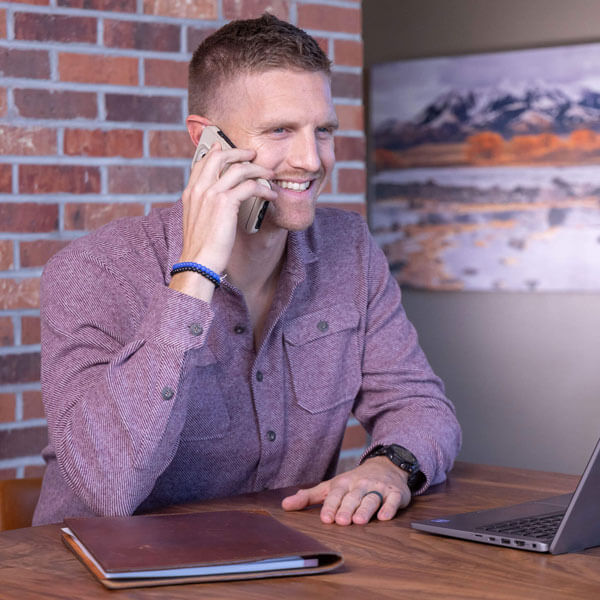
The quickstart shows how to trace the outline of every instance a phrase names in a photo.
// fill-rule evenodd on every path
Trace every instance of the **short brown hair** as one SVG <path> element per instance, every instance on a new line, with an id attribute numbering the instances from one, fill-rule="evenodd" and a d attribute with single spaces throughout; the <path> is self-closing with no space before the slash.
<path id="1" fill-rule="evenodd" d="M 271 69 L 292 69 L 331 74 L 331 63 L 314 38 L 295 26 L 279 19 L 273 15 L 267 13 L 256 19 L 232 21 L 205 39 L 195 51 L 189 65 L 188 102 L 189 113 L 205 116 L 217 90 L 223 82 L 240 74 L 261 73 Z"/>

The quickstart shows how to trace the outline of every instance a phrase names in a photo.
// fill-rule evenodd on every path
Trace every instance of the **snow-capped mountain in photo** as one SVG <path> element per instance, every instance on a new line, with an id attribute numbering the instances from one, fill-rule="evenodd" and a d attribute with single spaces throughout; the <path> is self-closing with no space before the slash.
<path id="1" fill-rule="evenodd" d="M 511 86 L 503 84 L 493 88 L 460 91 L 452 90 L 439 96 L 411 120 L 402 122 L 392 118 L 378 125 L 375 131 L 376 147 L 397 150 L 428 142 L 461 142 L 474 133 L 485 131 L 496 132 L 508 140 L 516 135 L 535 134 L 550 132 L 557 134 L 567 134 L 575 129 L 584 128 L 600 131 L 600 92 L 589 89 L 578 89 L 558 88 L 536 83 L 529 86 Z"/>

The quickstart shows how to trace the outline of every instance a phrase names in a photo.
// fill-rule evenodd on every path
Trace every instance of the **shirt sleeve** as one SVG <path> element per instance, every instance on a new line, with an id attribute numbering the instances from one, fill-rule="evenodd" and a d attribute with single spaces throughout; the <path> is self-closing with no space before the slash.
<path id="1" fill-rule="evenodd" d="M 77 496 L 95 513 L 101 515 L 130 515 L 150 493 L 157 479 L 174 457 L 187 411 L 184 394 L 179 395 L 179 384 L 188 351 L 209 352 L 204 346 L 213 315 L 209 304 L 168 288 L 163 281 L 148 283 L 144 298 L 128 278 L 102 259 L 81 253 L 70 255 L 57 255 L 47 264 L 42 279 L 42 387 L 50 440 L 62 475 Z"/>
<path id="2" fill-rule="evenodd" d="M 433 372 L 418 342 L 417 334 L 402 308 L 400 287 L 391 275 L 386 257 L 369 234 L 369 255 L 367 280 L 368 296 L 364 350 L 362 361 L 363 381 L 354 409 L 354 414 L 370 434 L 372 443 L 364 454 L 377 445 L 399 444 L 412 452 L 419 461 L 427 481 L 418 492 L 422 492 L 430 485 L 442 482 L 451 468 L 461 445 L 461 432 L 452 402 L 445 396 L 443 383 Z"/>

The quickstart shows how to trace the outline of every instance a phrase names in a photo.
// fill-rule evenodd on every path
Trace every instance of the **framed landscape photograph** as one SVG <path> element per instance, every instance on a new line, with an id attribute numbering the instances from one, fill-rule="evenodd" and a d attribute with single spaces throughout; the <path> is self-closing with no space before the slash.
<path id="1" fill-rule="evenodd" d="M 587 44 L 454 57 L 408 60 L 373 66 L 370 79 L 371 191 L 369 214 L 372 231 L 388 258 L 393 274 L 403 286 L 429 290 L 600 291 L 600 44 Z"/>

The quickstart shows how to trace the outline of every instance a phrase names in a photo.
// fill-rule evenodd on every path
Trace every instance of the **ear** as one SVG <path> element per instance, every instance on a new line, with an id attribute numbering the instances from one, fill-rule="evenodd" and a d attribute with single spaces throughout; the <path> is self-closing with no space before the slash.
<path id="1" fill-rule="evenodd" d="M 204 127 L 212 124 L 210 120 L 204 117 L 197 115 L 189 115 L 186 120 L 186 125 L 190 136 L 194 146 L 197 146 Z"/>

